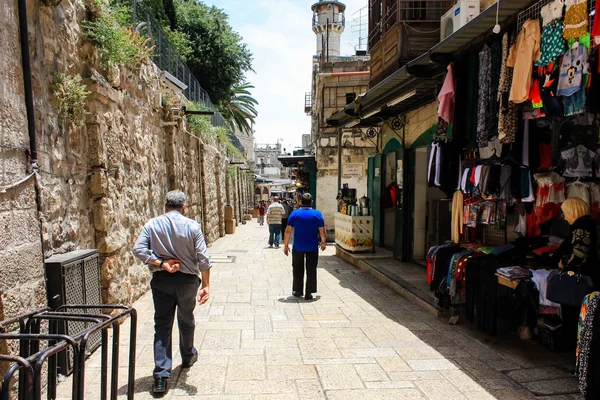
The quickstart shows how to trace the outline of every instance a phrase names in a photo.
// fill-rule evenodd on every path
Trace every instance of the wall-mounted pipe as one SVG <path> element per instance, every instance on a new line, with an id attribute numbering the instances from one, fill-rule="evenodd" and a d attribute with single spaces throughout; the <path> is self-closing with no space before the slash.
<path id="1" fill-rule="evenodd" d="M 32 165 L 37 166 L 37 153 L 34 110 L 32 82 L 31 75 L 31 66 L 29 46 L 28 25 L 26 7 L 26 0 L 18 0 L 18 11 L 20 38 L 22 65 L 25 101 L 27 118 L 27 122 L 29 137 L 30 161 Z"/>

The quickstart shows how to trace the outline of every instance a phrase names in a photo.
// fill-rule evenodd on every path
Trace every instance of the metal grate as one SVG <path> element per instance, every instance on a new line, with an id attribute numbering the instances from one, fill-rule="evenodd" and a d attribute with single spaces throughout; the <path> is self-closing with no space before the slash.
<path id="1" fill-rule="evenodd" d="M 524 23 L 529 19 L 537 19 L 541 18 L 540 14 L 542 8 L 553 0 L 540 0 L 531 6 L 520 13 L 519 14 L 517 19 L 518 31 L 520 31 Z M 596 0 L 588 0 L 588 13 L 592 14 L 595 9 Z M 595 16 L 590 14 L 589 27 L 593 26 L 593 20 Z"/>
<path id="2" fill-rule="evenodd" d="M 62 306 L 70 304 L 87 305 L 101 305 L 101 295 L 100 266 L 97 250 L 77 250 L 72 252 L 54 256 L 45 261 L 45 274 L 47 289 L 48 306 L 56 310 Z M 90 322 L 68 320 L 68 322 L 62 321 L 58 323 L 58 332 L 72 336 L 90 327 Z M 58 364 L 61 374 L 66 375 L 71 374 L 73 363 L 73 354 L 70 347 L 58 355 Z M 87 347 L 87 352 L 92 352 L 101 344 L 101 334 L 97 332 L 91 335 Z M 69 312 L 81 314 L 101 314 L 103 309 L 99 308 L 73 309 Z"/>
<path id="3" fill-rule="evenodd" d="M 84 287 L 83 269 L 81 268 L 81 264 L 80 260 L 75 262 L 71 263 L 64 266 L 65 292 L 65 304 L 85 304 L 85 299 L 83 291 Z M 70 321 L 68 324 L 68 331 L 71 336 L 85 329 L 85 323 L 78 321 Z"/>
<path id="4" fill-rule="evenodd" d="M 83 260 L 83 265 L 85 284 L 85 304 L 92 305 L 98 305 L 102 304 L 100 291 L 101 289 L 100 273 L 99 256 L 92 256 Z M 100 345 L 101 341 L 101 332 L 96 332 L 90 336 L 88 348 L 92 351 Z M 86 313 L 93 314 L 101 314 L 102 310 L 99 308 L 88 309 Z M 86 328 L 90 327 L 92 323 L 86 323 Z"/>

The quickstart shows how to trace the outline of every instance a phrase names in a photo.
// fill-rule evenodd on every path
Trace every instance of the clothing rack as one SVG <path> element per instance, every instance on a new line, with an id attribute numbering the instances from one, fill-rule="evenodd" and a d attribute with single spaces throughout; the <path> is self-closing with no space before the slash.
<path id="1" fill-rule="evenodd" d="M 519 32 L 525 22 L 529 19 L 541 19 L 541 9 L 553 0 L 540 0 L 534 4 L 523 11 L 519 13 L 517 21 L 517 32 Z M 594 9 L 595 11 L 596 0 L 588 0 L 588 12 L 591 14 Z M 593 26 L 593 21 L 595 16 L 591 15 L 590 14 L 589 27 Z M 593 43 L 591 47 L 594 47 Z"/>
<path id="2" fill-rule="evenodd" d="M 534 4 L 523 11 L 519 13 L 517 21 L 517 30 L 519 33 L 523 25 L 527 20 L 532 19 L 537 19 L 541 18 L 541 9 L 553 0 L 539 0 Z"/>

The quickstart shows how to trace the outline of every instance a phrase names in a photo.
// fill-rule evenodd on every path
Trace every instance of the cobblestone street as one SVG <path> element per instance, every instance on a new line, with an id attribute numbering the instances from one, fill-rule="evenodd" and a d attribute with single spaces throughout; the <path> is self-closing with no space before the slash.
<path id="1" fill-rule="evenodd" d="M 577 382 L 568 372 L 572 359 L 571 354 L 557 355 L 535 345 L 509 336 L 490 340 L 464 325 L 449 326 L 446 318 L 437 318 L 413 304 L 365 273 L 360 272 L 334 256 L 334 249 L 331 245 L 320 258 L 318 295 L 311 302 L 291 297 L 291 259 L 285 257 L 282 250 L 265 248 L 269 228 L 258 226 L 254 220 L 247 225 L 238 227 L 237 233 L 217 241 L 209 250 L 214 262 L 211 286 L 212 301 L 197 308 L 196 345 L 200 353 L 200 360 L 190 370 L 182 370 L 177 349 L 177 333 L 174 334 L 174 370 L 165 399 L 272 400 L 445 399 L 577 399 Z M 151 294 L 147 293 L 135 305 L 139 313 L 135 398 L 151 399 L 153 359 L 152 351 L 153 311 Z M 99 398 L 99 351 L 87 361 L 86 399 Z M 120 330 L 124 336 L 120 363 L 126 366 L 128 322 Z M 120 394 L 123 399 L 126 391 L 126 368 L 122 368 L 119 379 Z M 58 386 L 62 398 L 69 398 L 70 380 Z"/>

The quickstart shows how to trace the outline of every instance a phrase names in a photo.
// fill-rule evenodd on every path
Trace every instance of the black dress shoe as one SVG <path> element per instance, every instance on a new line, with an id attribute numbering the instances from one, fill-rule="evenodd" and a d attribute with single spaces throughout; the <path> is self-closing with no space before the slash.
<path id="1" fill-rule="evenodd" d="M 163 377 L 156 377 L 158 378 L 154 378 L 153 394 L 154 393 L 165 393 L 167 390 L 167 379 Z"/>
<path id="2" fill-rule="evenodd" d="M 306 300 L 312 300 L 313 298 L 312 294 L 306 294 L 305 299 Z"/>
<path id="3" fill-rule="evenodd" d="M 292 294 L 295 297 L 302 297 L 303 295 L 299 292 L 293 291 Z"/>
<path id="4" fill-rule="evenodd" d="M 195 364 L 198 359 L 198 354 L 196 351 L 194 354 L 189 360 L 185 361 L 182 362 L 182 367 L 185 368 L 190 368 Z"/>

